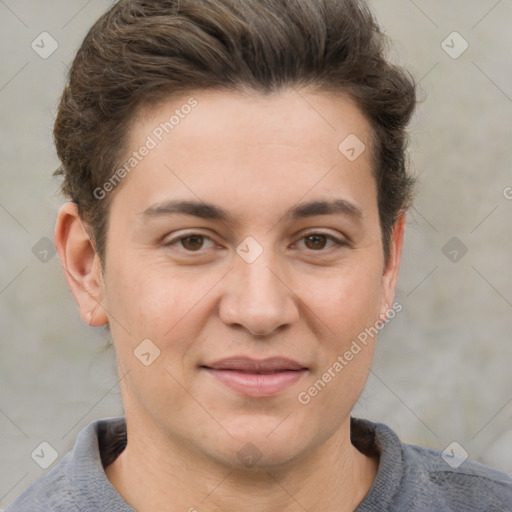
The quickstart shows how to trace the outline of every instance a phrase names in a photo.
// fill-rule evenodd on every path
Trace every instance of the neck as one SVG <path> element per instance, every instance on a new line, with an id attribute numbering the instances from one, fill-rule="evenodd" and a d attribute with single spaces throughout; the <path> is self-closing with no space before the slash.
<path id="1" fill-rule="evenodd" d="M 350 418 L 336 433 L 317 449 L 299 459 L 277 466 L 260 468 L 254 467 L 241 470 L 218 464 L 202 456 L 183 444 L 161 436 L 156 432 L 143 436 L 132 435 L 128 428 L 128 445 L 121 454 L 106 470 L 107 477 L 128 504 L 140 512 L 169 512 L 184 511 L 211 512 L 215 511 L 234 512 L 244 508 L 255 512 L 321 510 L 328 512 L 352 512 L 368 492 L 377 474 L 378 461 L 359 452 L 350 442 Z"/>

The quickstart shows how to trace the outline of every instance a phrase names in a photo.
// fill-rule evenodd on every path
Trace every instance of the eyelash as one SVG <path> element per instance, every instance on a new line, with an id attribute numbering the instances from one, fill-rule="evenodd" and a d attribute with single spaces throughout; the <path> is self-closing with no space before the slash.
<path id="1" fill-rule="evenodd" d="M 340 240 L 332 235 L 326 233 L 318 232 L 311 232 L 304 235 L 299 239 L 300 241 L 304 240 L 309 237 L 317 235 L 322 236 L 331 241 L 335 243 L 335 248 L 339 249 L 351 245 L 346 241 Z M 190 233 L 190 234 L 172 239 L 164 244 L 165 247 L 171 247 L 177 243 L 192 237 L 201 237 L 201 238 L 213 241 L 209 236 L 198 233 Z M 205 251 L 200 249 L 196 251 L 192 251 L 182 248 L 181 249 L 185 252 L 189 254 L 199 254 Z M 308 250 L 308 252 L 317 253 L 328 252 L 329 248 L 326 249 Z"/>

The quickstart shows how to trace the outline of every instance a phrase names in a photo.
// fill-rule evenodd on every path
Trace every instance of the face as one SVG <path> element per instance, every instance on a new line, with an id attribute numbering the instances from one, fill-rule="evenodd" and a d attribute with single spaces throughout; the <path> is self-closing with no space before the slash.
<path id="1" fill-rule="evenodd" d="M 99 293 L 115 344 L 126 416 L 131 428 L 186 448 L 223 464 L 239 464 L 238 451 L 250 442 L 261 452 L 262 463 L 279 466 L 322 445 L 349 422 L 350 413 L 365 384 L 373 357 L 375 340 L 353 346 L 360 334 L 376 324 L 392 303 L 401 233 L 394 231 L 390 261 L 384 261 L 370 149 L 370 127 L 358 108 L 346 97 L 290 91 L 263 97 L 213 91 L 172 99 L 142 113 L 133 124 L 126 159 L 152 139 L 155 144 L 122 181 L 112 201 L 104 271 Z M 168 134 L 161 127 L 177 109 L 182 113 L 179 121 Z M 353 134 L 367 147 L 358 158 L 341 143 L 350 135 L 357 154 L 362 147 Z"/>

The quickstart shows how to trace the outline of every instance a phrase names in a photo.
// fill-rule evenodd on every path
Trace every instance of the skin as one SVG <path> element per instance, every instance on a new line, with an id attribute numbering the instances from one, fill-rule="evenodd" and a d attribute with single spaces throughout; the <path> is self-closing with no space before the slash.
<path id="1" fill-rule="evenodd" d="M 350 442 L 350 413 L 364 387 L 374 354 L 374 339 L 305 406 L 296 397 L 319 379 L 364 329 L 382 319 L 393 302 L 404 231 L 403 216 L 393 228 L 389 260 L 384 259 L 370 149 L 370 125 L 351 99 L 326 93 L 288 90 L 267 96 L 211 91 L 194 93 L 199 105 L 123 180 L 112 201 L 106 255 L 103 270 L 74 204 L 66 203 L 60 210 L 54 236 L 69 284 L 85 322 L 98 327 L 109 322 L 117 356 L 121 388 L 128 431 L 128 446 L 106 470 L 107 477 L 127 502 L 140 511 L 233 511 L 243 509 L 259 512 L 312 510 L 353 511 L 372 487 L 379 462 L 362 454 Z M 253 399 L 231 390 L 199 366 L 235 354 L 261 359 L 276 356 L 292 358 L 308 368 L 300 380 L 276 396 Z M 151 207 L 173 199 L 210 202 L 230 212 L 234 222 L 205 219 L 183 214 L 148 216 L 143 213 Z M 130 131 L 130 152 L 141 146 L 157 125 L 188 100 L 189 96 L 170 98 L 157 107 L 143 109 Z M 286 211 L 304 202 L 338 199 L 351 203 L 361 216 L 336 213 L 289 220 Z M 367 150 L 352 163 L 337 148 L 352 133 L 366 144 Z M 255 239 L 264 251 L 253 263 L 246 263 L 235 250 L 249 235 Z M 133 355 L 143 339 L 151 339 L 161 355 L 148 367 Z M 254 466 L 246 467 L 236 454 L 248 441 L 257 447 L 262 456 Z M 307 234 L 331 235 L 344 243 L 339 246 L 328 238 L 307 238 Z M 193 233 L 207 238 L 185 239 Z"/>

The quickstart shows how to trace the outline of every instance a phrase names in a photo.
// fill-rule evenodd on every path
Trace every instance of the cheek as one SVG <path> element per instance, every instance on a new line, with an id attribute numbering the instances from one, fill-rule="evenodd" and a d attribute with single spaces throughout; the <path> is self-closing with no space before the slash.
<path id="1" fill-rule="evenodd" d="M 362 266 L 354 264 L 335 272 L 331 272 L 322 277 L 309 280 L 302 295 L 305 303 L 333 333 L 344 340 L 348 336 L 353 336 L 375 322 L 379 317 L 382 280 L 379 264 Z"/>
<path id="2" fill-rule="evenodd" d="M 126 352 L 126 358 L 131 361 L 133 349 L 145 339 L 150 339 L 160 348 L 167 361 L 174 369 L 178 368 L 184 356 L 201 332 L 211 313 L 209 299 L 222 275 L 219 271 L 200 275 L 192 270 L 173 268 L 166 262 L 156 262 L 148 263 L 149 257 L 142 257 L 137 261 L 127 262 L 126 257 L 118 267 L 112 268 L 106 280 L 107 309 L 111 322 L 112 335 L 122 355 Z"/>
<path id="3" fill-rule="evenodd" d="M 187 289 L 179 275 L 166 275 L 165 269 L 150 263 L 148 258 L 130 258 L 119 256 L 119 264 L 110 266 L 105 282 L 107 306 L 112 316 L 118 316 L 127 323 L 132 325 L 133 329 L 140 334 L 142 329 L 150 327 L 153 332 L 162 322 L 166 323 L 168 329 L 174 317 L 185 313 L 179 309 L 185 309 L 184 302 L 189 294 L 189 289 L 185 295 L 182 290 Z"/>
<path id="4" fill-rule="evenodd" d="M 367 264 L 362 272 L 358 267 L 347 268 L 325 280 L 323 288 L 319 286 L 309 292 L 306 305 L 323 324 L 322 333 L 317 333 L 317 338 L 323 346 L 317 353 L 318 357 L 314 373 L 298 398 L 299 403 L 304 407 L 303 413 L 311 419 L 317 416 L 312 411 L 317 411 L 319 417 L 324 417 L 324 410 L 329 409 L 332 417 L 340 421 L 345 413 L 353 408 L 366 383 L 374 355 L 376 337 L 372 329 L 379 317 L 382 275 L 378 263 L 373 266 Z M 335 421 L 318 427 L 323 429 L 334 428 Z"/>
<path id="5" fill-rule="evenodd" d="M 144 339 L 151 339 L 158 347 L 162 348 L 162 334 L 169 330 L 171 326 L 177 322 L 174 317 L 180 315 L 179 307 L 178 294 L 156 278 L 147 268 L 136 268 L 124 259 L 117 267 L 111 266 L 105 280 L 106 308 L 117 353 L 125 362 L 129 366 L 136 362 L 133 356 L 133 352 Z"/>

